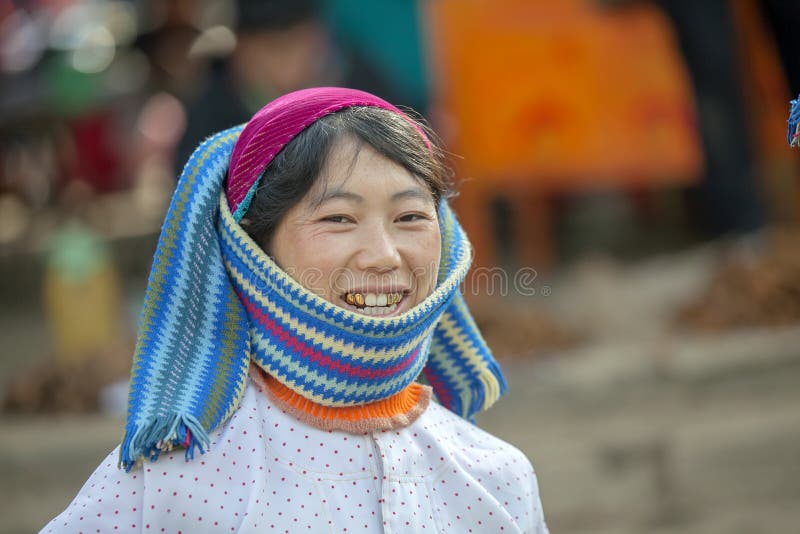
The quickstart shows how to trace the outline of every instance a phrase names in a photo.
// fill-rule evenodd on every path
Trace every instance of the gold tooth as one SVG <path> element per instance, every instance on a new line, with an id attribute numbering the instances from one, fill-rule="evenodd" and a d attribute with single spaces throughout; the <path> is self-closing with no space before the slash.
<path id="1" fill-rule="evenodd" d="M 357 306 L 362 307 L 366 306 L 365 305 L 365 299 L 363 294 L 357 293 L 354 298 L 355 298 L 355 302 Z"/>
<path id="2" fill-rule="evenodd" d="M 345 299 L 348 304 L 353 305 L 354 305 L 355 302 L 352 294 L 351 293 L 347 293 Z"/>

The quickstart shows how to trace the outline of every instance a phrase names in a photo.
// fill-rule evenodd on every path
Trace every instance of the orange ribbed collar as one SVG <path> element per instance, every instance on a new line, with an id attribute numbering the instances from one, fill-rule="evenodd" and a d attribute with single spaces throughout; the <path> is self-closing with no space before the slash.
<path id="1" fill-rule="evenodd" d="M 429 404 L 432 392 L 431 387 L 413 382 L 399 392 L 389 398 L 364 405 L 348 407 L 330 407 L 321 405 L 303 397 L 278 381 L 255 364 L 251 364 L 250 369 L 251 378 L 272 401 L 281 409 L 314 427 L 324 430 L 341 430 L 353 433 L 360 433 L 401 428 L 409 425 L 423 413 Z"/>

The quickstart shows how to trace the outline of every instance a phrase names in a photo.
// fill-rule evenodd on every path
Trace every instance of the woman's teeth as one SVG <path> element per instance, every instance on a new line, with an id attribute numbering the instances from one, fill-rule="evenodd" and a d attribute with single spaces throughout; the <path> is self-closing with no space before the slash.
<path id="1" fill-rule="evenodd" d="M 380 316 L 387 315 L 393 313 L 397 306 L 396 304 L 393 304 L 389 306 L 377 306 L 373 307 L 367 306 L 358 310 L 358 313 L 369 316 Z"/>
<path id="2" fill-rule="evenodd" d="M 378 293 L 380 294 L 370 293 L 365 294 L 357 293 L 347 293 L 344 300 L 349 304 L 361 308 L 370 315 L 381 315 L 389 313 L 394 310 L 395 306 L 402 298 L 402 293 Z"/>

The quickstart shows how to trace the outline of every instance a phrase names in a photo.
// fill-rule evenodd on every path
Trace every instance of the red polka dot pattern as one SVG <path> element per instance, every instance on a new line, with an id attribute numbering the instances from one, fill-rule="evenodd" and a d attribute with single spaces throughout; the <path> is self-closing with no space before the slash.
<path id="1" fill-rule="evenodd" d="M 76 498 L 63 513 L 51 521 L 41 532 L 186 532 L 451 532 L 519 532 L 546 533 L 536 477 L 529 461 L 521 452 L 433 403 L 420 418 L 404 429 L 360 434 L 317 430 L 275 407 L 256 385 L 249 383 L 239 409 L 225 425 L 212 434 L 211 450 L 187 463 L 179 450 L 128 474 L 116 468 L 118 449 L 112 452 L 85 484 Z"/>

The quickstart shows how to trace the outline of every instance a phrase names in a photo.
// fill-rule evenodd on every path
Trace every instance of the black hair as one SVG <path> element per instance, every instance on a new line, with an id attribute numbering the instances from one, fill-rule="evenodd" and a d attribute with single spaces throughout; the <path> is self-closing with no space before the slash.
<path id="1" fill-rule="evenodd" d="M 357 142 L 367 144 L 378 153 L 404 168 L 428 186 L 437 207 L 440 201 L 451 196 L 452 173 L 445 163 L 442 153 L 435 143 L 435 136 L 419 121 L 414 121 L 426 134 L 431 143 L 430 148 L 410 121 L 394 112 L 375 107 L 350 107 L 328 115 L 316 121 L 297 135 L 279 152 L 266 168 L 250 205 L 240 224 L 257 244 L 266 250 L 274 232 L 284 215 L 306 195 L 321 174 L 332 146 L 338 140 L 351 135 Z"/>

